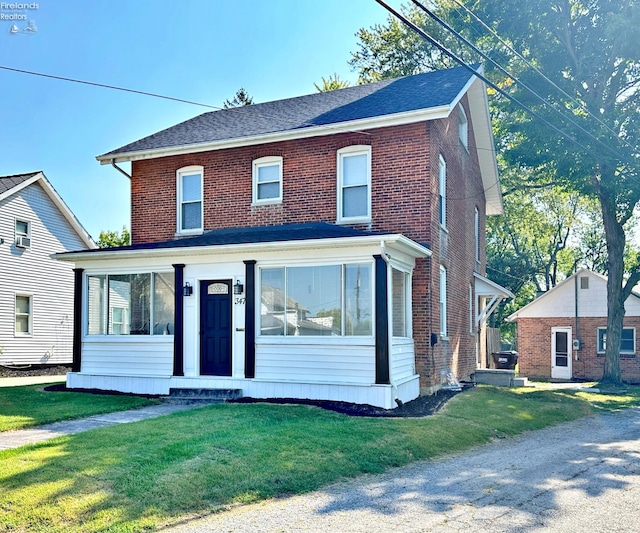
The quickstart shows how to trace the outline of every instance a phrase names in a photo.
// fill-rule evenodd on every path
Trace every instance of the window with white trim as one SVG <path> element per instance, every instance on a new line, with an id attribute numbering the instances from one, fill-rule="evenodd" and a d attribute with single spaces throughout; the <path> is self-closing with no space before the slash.
<path id="1" fill-rule="evenodd" d="M 202 232 L 203 228 L 203 167 L 199 166 L 192 166 L 182 168 L 177 171 L 177 234 L 197 234 Z"/>
<path id="2" fill-rule="evenodd" d="M 468 291 L 469 318 L 469 333 L 474 335 L 475 329 L 474 303 L 473 292 L 473 288 L 472 284 L 469 284 Z"/>
<path id="3" fill-rule="evenodd" d="M 87 276 L 87 335 L 174 335 L 175 283 L 175 272 L 147 272 L 145 273 L 117 274 L 92 274 Z"/>
<path id="4" fill-rule="evenodd" d="M 16 219 L 15 222 L 15 235 L 16 239 L 19 237 L 30 237 L 30 223 L 27 221 Z"/>
<path id="5" fill-rule="evenodd" d="M 393 337 L 409 337 L 409 329 L 407 317 L 407 304 L 408 300 L 407 293 L 407 289 L 410 284 L 408 273 L 392 268 L 392 333 Z"/>
<path id="6" fill-rule="evenodd" d="M 367 263 L 360 264 L 344 264 L 266 268 L 260 269 L 260 336 L 372 336 L 373 293 L 372 282 L 372 265 Z"/>
<path id="7" fill-rule="evenodd" d="M 461 142 L 466 149 L 468 149 L 468 121 L 466 113 L 462 104 L 458 104 L 458 119 L 459 137 Z"/>
<path id="8" fill-rule="evenodd" d="M 282 189 L 283 157 L 263 157 L 253 161 L 252 167 L 253 181 L 253 204 L 259 204 L 282 203 Z"/>
<path id="9" fill-rule="evenodd" d="M 31 295 L 17 294 L 15 296 L 15 336 L 28 336 L 32 335 L 32 299 Z"/>
<path id="10" fill-rule="evenodd" d="M 337 151 L 338 195 L 338 222 L 367 222 L 371 220 L 371 146 L 357 145 L 344 148 Z"/>
<path id="11" fill-rule="evenodd" d="M 631 355 L 636 353 L 636 345 L 635 328 L 623 328 L 621 335 L 620 354 Z M 606 350 L 606 345 L 607 335 L 605 326 L 597 329 L 597 353 L 604 354 Z"/>
<path id="12" fill-rule="evenodd" d="M 446 163 L 444 158 L 440 154 L 439 159 L 439 222 L 442 227 L 446 228 Z"/>
<path id="13" fill-rule="evenodd" d="M 443 338 L 447 338 L 447 272 L 444 266 L 440 265 L 440 290 L 439 294 L 440 314 L 440 336 Z"/>
<path id="14" fill-rule="evenodd" d="M 474 214 L 474 242 L 475 256 L 475 260 L 478 264 L 480 261 L 480 226 L 479 211 L 477 207 L 475 207 Z"/>

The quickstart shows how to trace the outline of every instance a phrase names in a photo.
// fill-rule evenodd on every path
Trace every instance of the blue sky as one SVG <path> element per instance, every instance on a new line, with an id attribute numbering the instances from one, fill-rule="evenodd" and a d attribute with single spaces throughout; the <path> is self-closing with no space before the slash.
<path id="1" fill-rule="evenodd" d="M 130 88 L 219 106 L 243 86 L 257 103 L 315 92 L 314 83 L 334 73 L 354 83 L 357 77 L 346 63 L 357 46 L 356 30 L 383 22 L 388 14 L 373 0 L 99 0 L 89 2 L 82 0 L 0 0 L 0 66 Z M 101 230 L 118 230 L 129 225 L 129 180 L 110 166 L 101 166 L 94 157 L 208 110 L 204 108 L 135 94 L 43 78 L 0 69 L 0 176 L 42 170 L 90 234 L 97 239 Z M 37 8 L 15 11 L 5 7 L 10 3 L 37 4 Z M 11 14 L 26 15 L 27 20 L 5 20 Z M 32 21 L 37 31 L 29 33 L 22 31 Z M 9 32 L 13 23 L 18 27 L 18 34 Z"/>

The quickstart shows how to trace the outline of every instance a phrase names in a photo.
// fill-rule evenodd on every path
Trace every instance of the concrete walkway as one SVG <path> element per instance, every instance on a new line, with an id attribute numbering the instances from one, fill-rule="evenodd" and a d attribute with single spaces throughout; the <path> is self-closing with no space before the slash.
<path id="1" fill-rule="evenodd" d="M 37 384 L 46 384 L 51 383 L 66 382 L 66 375 L 45 375 L 43 376 L 8 377 L 0 378 L 0 387 L 8 387 L 23 386 Z"/>
<path id="2" fill-rule="evenodd" d="M 87 418 L 69 421 L 58 422 L 40 426 L 34 428 L 0 433 L 0 450 L 16 448 L 28 444 L 36 443 L 63 436 L 98 428 L 139 421 L 171 414 L 175 412 L 188 410 L 203 406 L 203 404 L 182 405 L 178 404 L 159 404 L 137 409 L 92 416 Z"/>

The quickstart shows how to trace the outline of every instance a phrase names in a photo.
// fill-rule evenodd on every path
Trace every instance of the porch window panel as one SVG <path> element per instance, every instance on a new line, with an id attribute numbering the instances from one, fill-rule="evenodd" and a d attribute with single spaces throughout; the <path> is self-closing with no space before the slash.
<path id="1" fill-rule="evenodd" d="M 370 265 L 366 264 L 358 264 L 356 265 L 345 265 L 344 309 L 345 319 L 345 324 L 344 335 L 349 336 L 368 336 L 372 335 L 372 309 L 373 303 L 372 296 L 372 270 Z"/>
<path id="2" fill-rule="evenodd" d="M 106 316 L 105 312 L 106 304 L 106 275 L 91 275 L 87 277 L 88 297 L 87 313 L 88 325 L 87 333 L 90 335 L 104 335 L 106 332 Z"/>
<path id="3" fill-rule="evenodd" d="M 392 333 L 394 337 L 407 337 L 406 302 L 406 273 L 396 269 L 392 269 Z"/>
<path id="4" fill-rule="evenodd" d="M 175 276 L 174 272 L 165 272 L 163 273 L 154 273 L 154 292 L 153 305 L 154 335 L 173 335 L 175 323 Z"/>
<path id="5" fill-rule="evenodd" d="M 279 336 L 284 335 L 285 315 L 285 272 L 284 268 L 276 268 L 272 269 L 261 269 L 261 276 L 260 329 L 260 335 Z"/>
<path id="6" fill-rule="evenodd" d="M 324 336 L 341 335 L 342 313 L 341 293 L 342 289 L 340 264 L 329 266 L 293 267 L 287 269 L 286 291 L 287 295 L 286 305 L 287 335 L 306 336 Z"/>
<path id="7" fill-rule="evenodd" d="M 151 274 L 139 274 L 109 275 L 108 280 L 108 334 L 115 334 L 146 335 L 150 334 L 151 304 L 150 290 L 151 280 Z M 125 323 L 118 322 L 121 317 L 126 317 Z"/>

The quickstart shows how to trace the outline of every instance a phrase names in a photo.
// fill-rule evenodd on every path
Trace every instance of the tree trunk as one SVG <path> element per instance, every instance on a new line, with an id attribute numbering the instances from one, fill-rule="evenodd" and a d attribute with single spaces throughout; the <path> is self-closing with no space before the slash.
<path id="1" fill-rule="evenodd" d="M 625 232 L 622 226 L 618 221 L 615 200 L 606 191 L 601 188 L 599 193 L 606 238 L 608 255 L 607 308 L 607 326 L 604 370 L 601 382 L 610 385 L 623 385 L 620 364 L 620 349 L 623 321 L 625 312 L 623 297 L 624 267 Z"/>

